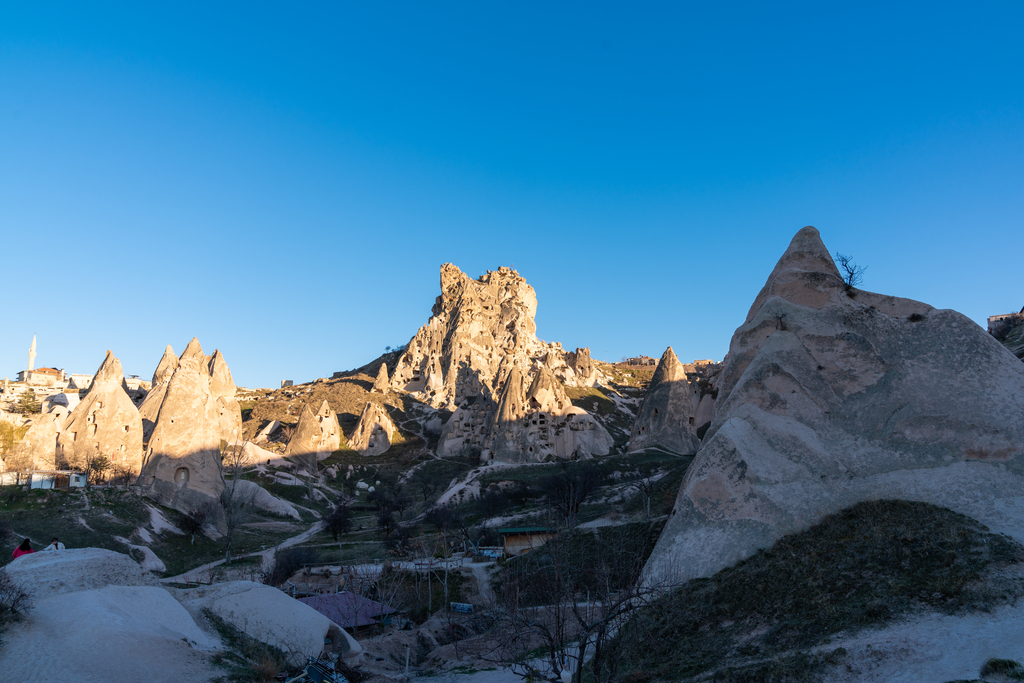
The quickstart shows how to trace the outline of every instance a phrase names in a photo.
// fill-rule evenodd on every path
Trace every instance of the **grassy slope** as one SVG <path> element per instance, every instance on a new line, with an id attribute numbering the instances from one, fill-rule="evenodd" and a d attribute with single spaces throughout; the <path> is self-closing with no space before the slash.
<path id="1" fill-rule="evenodd" d="M 783 538 L 772 547 L 709 578 L 693 580 L 646 609 L 624 627 L 616 641 L 614 655 L 620 658 L 618 679 L 637 683 L 648 681 L 721 680 L 733 681 L 818 680 L 825 665 L 841 658 L 842 653 L 811 654 L 810 648 L 826 644 L 836 633 L 883 624 L 911 611 L 925 609 L 954 613 L 987 609 L 1024 594 L 1021 582 L 993 580 L 994 571 L 1024 560 L 1024 548 L 965 516 L 927 504 L 898 501 L 865 502 L 830 517 L 804 532 Z"/>
<path id="2" fill-rule="evenodd" d="M 133 554 L 140 560 L 142 556 L 114 538 L 120 536 L 137 545 L 145 545 L 135 530 L 149 523 L 151 502 L 131 492 L 106 487 L 72 491 L 24 490 L 15 486 L 0 487 L 0 519 L 10 522 L 16 533 L 31 538 L 36 549 L 40 549 L 55 535 L 69 548 L 98 547 L 121 553 Z M 223 557 L 223 544 L 198 534 L 193 545 L 190 537 L 166 532 L 153 535 L 153 543 L 147 544 L 166 565 L 169 576 Z M 233 553 L 241 554 L 272 546 L 306 528 L 271 530 L 243 525 L 236 534 Z M 0 553 L 0 565 L 6 565 L 12 558 L 8 552 Z M 177 513 L 163 508 L 162 513 L 173 523 Z M 283 521 L 275 517 L 261 516 L 250 521 Z"/>

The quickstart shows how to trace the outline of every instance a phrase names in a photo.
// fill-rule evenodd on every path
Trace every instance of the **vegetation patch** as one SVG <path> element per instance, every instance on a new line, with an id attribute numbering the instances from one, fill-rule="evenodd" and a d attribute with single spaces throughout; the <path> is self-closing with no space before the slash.
<path id="1" fill-rule="evenodd" d="M 221 619 L 210 610 L 203 610 L 203 615 L 215 628 L 228 648 L 226 653 L 215 655 L 214 662 L 228 670 L 228 674 L 219 680 L 243 683 L 268 683 L 275 680 L 279 673 L 283 672 L 287 665 L 287 657 L 280 649 L 256 640 Z"/>
<path id="2" fill-rule="evenodd" d="M 994 533 L 968 517 L 929 504 L 901 501 L 864 502 L 831 516 L 806 531 L 783 538 L 773 546 L 709 578 L 692 580 L 641 611 L 622 629 L 604 656 L 605 669 L 616 678 L 635 683 L 666 680 L 708 679 L 728 681 L 817 680 L 824 667 L 843 653 L 812 655 L 806 651 L 826 643 L 835 634 L 883 624 L 912 611 L 930 609 L 952 614 L 989 609 L 1024 594 L 1020 581 L 994 579 L 996 571 L 1024 560 L 1024 548 L 1008 537 Z"/>

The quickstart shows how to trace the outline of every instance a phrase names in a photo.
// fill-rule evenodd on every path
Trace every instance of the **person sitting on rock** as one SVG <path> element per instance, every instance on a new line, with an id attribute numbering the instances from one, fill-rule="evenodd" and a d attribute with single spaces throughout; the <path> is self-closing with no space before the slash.
<path id="1" fill-rule="evenodd" d="M 51 544 L 47 545 L 44 551 L 65 550 L 65 545 L 59 541 L 57 537 L 54 537 L 51 542 Z"/>
<path id="2" fill-rule="evenodd" d="M 23 555 L 29 554 L 35 552 L 31 547 L 31 543 L 29 538 L 25 538 L 21 544 L 13 551 L 13 558 L 16 559 Z"/>

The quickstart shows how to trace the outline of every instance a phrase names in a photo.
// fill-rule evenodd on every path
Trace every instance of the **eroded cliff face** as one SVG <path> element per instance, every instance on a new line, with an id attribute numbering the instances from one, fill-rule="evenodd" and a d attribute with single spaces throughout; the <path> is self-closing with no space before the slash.
<path id="1" fill-rule="evenodd" d="M 953 310 L 937 310 L 924 303 L 847 288 L 814 227 L 798 232 L 733 337 L 717 387 L 716 415 L 684 480 L 674 509 L 647 567 L 648 582 L 672 582 L 712 574 L 786 535 L 804 529 L 830 514 L 862 500 L 895 498 L 928 502 L 962 512 L 1022 541 L 1024 531 L 1024 365 L 976 324 Z"/>
<path id="2" fill-rule="evenodd" d="M 112 470 L 139 472 L 142 464 L 142 421 L 138 410 L 124 389 L 124 377 L 120 361 L 109 351 L 95 374 L 90 390 L 66 419 L 57 440 L 56 462 L 78 469 L 85 469 L 89 463 L 101 456 L 108 458 Z"/>
<path id="3" fill-rule="evenodd" d="M 307 464 L 306 459 L 313 455 L 318 460 L 324 459 L 340 448 L 342 434 L 336 414 L 325 399 L 315 414 L 307 405 L 303 406 L 297 426 L 285 450 L 284 456 L 299 458 L 303 464 Z"/>
<path id="4" fill-rule="evenodd" d="M 143 447 L 147 446 L 156 423 L 156 419 L 163 401 L 168 384 L 178 365 L 179 359 L 169 344 L 160 360 L 152 378 L 151 387 L 139 407 L 139 411 L 143 424 Z"/>
<path id="5" fill-rule="evenodd" d="M 382 454 L 388 450 L 394 437 L 395 427 L 384 406 L 374 401 L 367 401 L 352 435 L 348 440 L 349 447 L 365 456 L 374 456 Z"/>
<path id="6" fill-rule="evenodd" d="M 211 385 L 210 358 L 205 355 L 197 339 L 193 338 L 182 354 L 167 385 L 147 447 L 142 482 L 150 496 L 165 506 L 187 512 L 193 511 L 209 503 L 217 506 L 224 488 L 221 448 L 224 429 L 221 419 L 221 405 Z"/>
<path id="7" fill-rule="evenodd" d="M 512 457 L 510 447 L 493 448 L 495 412 L 513 373 L 519 380 L 532 382 L 543 375 L 568 386 L 594 386 L 600 375 L 587 347 L 567 354 L 558 343 L 546 343 L 537 338 L 535 320 L 537 300 L 534 290 L 516 271 L 504 267 L 473 280 L 453 265 L 447 264 L 441 268 L 441 293 L 432 310 L 432 316 L 410 341 L 391 378 L 391 388 L 412 392 L 422 401 L 454 412 L 442 431 L 438 452 L 447 455 L 473 450 L 483 452 L 482 459 Z M 608 452 L 603 444 L 608 433 L 595 421 L 577 416 L 569 420 L 582 431 L 598 432 L 594 439 L 552 439 L 524 445 L 525 453 L 540 452 L 567 458 L 583 444 L 594 447 L 593 453 Z M 571 403 L 565 398 L 563 409 L 549 416 L 570 416 Z M 521 441 L 518 435 L 502 444 Z M 515 462 L 532 455 L 515 455 Z"/>
<path id="8" fill-rule="evenodd" d="M 551 458 L 568 458 L 585 459 L 593 455 L 607 455 L 613 442 L 608 432 L 583 409 L 572 405 L 559 381 L 546 366 L 541 366 L 527 386 L 527 379 L 516 368 L 508 379 L 497 410 L 491 422 L 486 427 L 481 461 L 522 462 L 541 462 Z"/>
<path id="9" fill-rule="evenodd" d="M 476 281 L 451 264 L 441 267 L 441 293 L 432 309 L 432 317 L 413 337 L 399 361 L 391 380 L 392 388 L 416 393 L 421 399 L 435 407 L 454 409 L 466 399 L 482 398 L 494 402 L 514 366 L 524 372 L 545 363 L 553 373 L 570 386 L 590 386 L 597 380 L 597 372 L 586 348 L 567 354 L 558 343 L 548 343 L 537 339 L 535 319 L 537 300 L 534 290 L 516 271 L 504 267 L 487 273 Z"/>

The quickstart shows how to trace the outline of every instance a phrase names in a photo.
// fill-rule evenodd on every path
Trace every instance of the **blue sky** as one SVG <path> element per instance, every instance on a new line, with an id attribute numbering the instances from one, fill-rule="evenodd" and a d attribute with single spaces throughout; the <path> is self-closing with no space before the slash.
<path id="1" fill-rule="evenodd" d="M 363 364 L 411 337 L 430 315 L 441 263 L 453 262 L 472 276 L 511 263 L 538 291 L 538 336 L 607 360 L 674 347 L 682 358 L 719 358 L 775 262 L 800 226 L 816 225 L 829 248 L 868 266 L 864 288 L 958 310 L 977 321 L 1024 306 L 1019 264 L 1024 247 L 1024 6 L 1019 3 L 519 3 L 368 3 L 116 5 L 6 3 L 0 10 L 0 238 L 7 309 L 0 337 L 0 377 L 23 369 L 31 336 L 39 335 L 39 364 L 92 373 L 110 347 L 131 374 L 151 375 L 166 343 L 180 352 L 191 337 L 223 352 L 241 386 L 275 386 L 283 378 L 305 381 Z"/>

